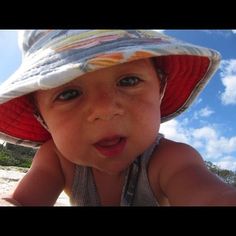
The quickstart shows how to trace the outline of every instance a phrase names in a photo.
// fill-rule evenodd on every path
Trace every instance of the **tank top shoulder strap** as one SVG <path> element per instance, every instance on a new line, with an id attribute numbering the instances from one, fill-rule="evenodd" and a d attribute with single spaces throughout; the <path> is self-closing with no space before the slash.
<path id="1" fill-rule="evenodd" d="M 154 206 L 158 205 L 157 201 L 150 187 L 150 186 L 147 174 L 147 166 L 150 159 L 156 147 L 164 136 L 162 134 L 158 134 L 157 138 L 156 139 L 152 145 L 140 156 L 134 161 L 132 165 L 128 168 L 125 180 L 125 184 L 123 189 L 121 201 L 121 206 L 125 206 L 138 205 L 144 206 L 147 205 Z"/>
<path id="2" fill-rule="evenodd" d="M 98 206 L 100 205 L 100 201 L 94 181 L 92 172 L 90 167 L 80 166 L 81 165 L 76 165 L 74 180 L 72 187 L 72 196 L 70 197 L 70 201 L 71 205 L 82 206 Z"/>
<path id="3" fill-rule="evenodd" d="M 164 136 L 163 134 L 159 133 L 154 142 L 143 154 L 141 160 L 142 158 L 141 162 L 143 166 L 147 166 L 152 155 L 157 146 L 159 145 L 160 141 Z"/>

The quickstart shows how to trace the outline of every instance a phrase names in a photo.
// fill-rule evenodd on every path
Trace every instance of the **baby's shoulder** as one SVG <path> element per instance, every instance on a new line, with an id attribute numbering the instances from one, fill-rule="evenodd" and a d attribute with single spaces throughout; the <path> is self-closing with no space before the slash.
<path id="1" fill-rule="evenodd" d="M 200 154 L 191 146 L 187 144 L 179 142 L 177 142 L 164 138 L 162 138 L 157 146 L 154 151 L 149 163 L 149 170 L 156 175 L 161 176 L 159 175 L 164 176 L 178 171 L 188 166 L 193 165 L 204 165 L 204 162 Z"/>
<path id="2" fill-rule="evenodd" d="M 155 150 L 153 154 L 153 158 L 156 159 L 158 160 L 156 161 L 161 161 L 163 158 L 163 161 L 184 158 L 191 156 L 193 156 L 198 159 L 198 158 L 202 158 L 201 157 L 197 150 L 190 145 L 189 145 L 185 143 L 178 142 L 171 140 L 167 139 L 163 137 L 160 141 Z"/>
<path id="3" fill-rule="evenodd" d="M 204 162 L 200 154 L 191 146 L 187 144 L 173 141 L 162 137 L 159 144 L 154 151 L 149 163 L 148 172 L 150 182 L 159 201 L 160 202 L 166 202 L 165 194 L 163 192 L 163 186 L 168 182 L 171 177 L 187 168 L 193 168 L 201 166 L 202 169 Z"/>
<path id="4" fill-rule="evenodd" d="M 55 147 L 53 141 L 49 140 L 41 145 L 39 149 L 37 151 L 34 157 L 33 162 L 36 163 L 42 164 L 49 165 L 58 161 L 58 156 L 56 152 L 55 151 Z"/>

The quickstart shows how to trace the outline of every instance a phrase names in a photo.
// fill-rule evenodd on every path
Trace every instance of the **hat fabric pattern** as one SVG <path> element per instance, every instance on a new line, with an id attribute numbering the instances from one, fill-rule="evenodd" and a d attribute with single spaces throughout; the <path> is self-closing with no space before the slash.
<path id="1" fill-rule="evenodd" d="M 0 85 L 0 138 L 12 143 L 26 146 L 37 147 L 51 138 L 50 134 L 38 121 L 34 114 L 35 108 L 29 98 L 28 94 L 43 89 L 51 89 L 69 82 L 81 75 L 104 68 L 136 60 L 147 58 L 155 58 L 155 62 L 157 69 L 161 69 L 166 76 L 167 82 L 165 93 L 161 105 L 161 121 L 163 122 L 171 119 L 182 113 L 190 105 L 207 83 L 219 66 L 220 58 L 220 54 L 214 50 L 186 43 L 160 33 L 154 30 L 27 30 L 21 32 L 20 42 L 23 57 L 22 62 L 18 70 L 8 79 Z"/>

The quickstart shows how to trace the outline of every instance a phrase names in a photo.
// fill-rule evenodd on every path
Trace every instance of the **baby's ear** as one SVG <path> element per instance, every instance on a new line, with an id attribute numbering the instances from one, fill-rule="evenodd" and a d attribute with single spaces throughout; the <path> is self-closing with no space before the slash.
<path id="1" fill-rule="evenodd" d="M 43 117 L 38 109 L 36 108 L 33 114 L 34 116 L 41 125 L 49 132 L 50 132 L 48 127 Z"/>

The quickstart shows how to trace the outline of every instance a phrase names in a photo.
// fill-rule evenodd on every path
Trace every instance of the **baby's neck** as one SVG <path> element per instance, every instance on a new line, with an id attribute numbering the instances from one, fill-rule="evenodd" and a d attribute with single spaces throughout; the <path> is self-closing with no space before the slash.
<path id="1" fill-rule="evenodd" d="M 120 201 L 123 187 L 125 179 L 125 173 L 124 171 L 116 174 L 110 174 L 103 172 L 100 171 L 96 169 L 92 168 L 92 172 L 94 177 L 94 179 L 99 197 L 100 197 L 101 205 L 120 205 Z"/>

